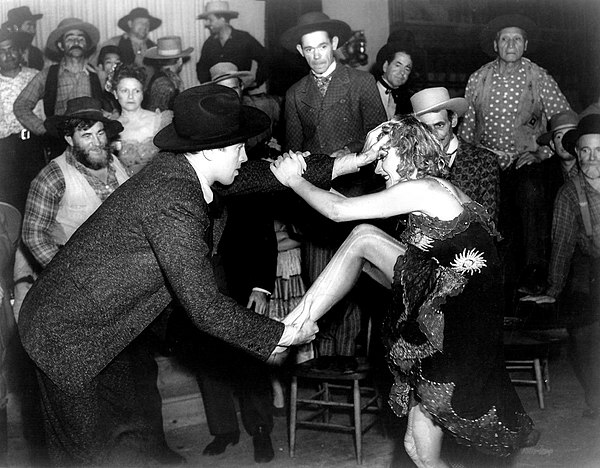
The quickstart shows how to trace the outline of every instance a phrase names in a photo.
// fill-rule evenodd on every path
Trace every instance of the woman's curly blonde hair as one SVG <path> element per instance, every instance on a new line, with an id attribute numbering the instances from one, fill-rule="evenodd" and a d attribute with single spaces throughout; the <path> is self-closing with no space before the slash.
<path id="1" fill-rule="evenodd" d="M 390 122 L 387 131 L 390 137 L 390 147 L 397 148 L 400 161 L 397 171 L 402 180 L 410 180 L 416 168 L 416 178 L 422 178 L 427 176 L 442 177 L 448 176 L 448 167 L 443 150 L 438 141 L 426 125 L 418 121 L 413 115 L 400 115 Z"/>

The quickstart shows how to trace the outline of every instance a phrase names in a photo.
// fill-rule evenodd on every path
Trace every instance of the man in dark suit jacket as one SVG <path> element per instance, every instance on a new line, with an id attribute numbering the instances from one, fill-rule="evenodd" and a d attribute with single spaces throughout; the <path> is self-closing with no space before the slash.
<path id="1" fill-rule="evenodd" d="M 334 52 L 338 45 L 345 43 L 352 33 L 350 27 L 344 22 L 331 19 L 322 12 L 309 12 L 299 18 L 297 24 L 282 34 L 281 45 L 291 51 L 298 51 L 306 60 L 310 68 L 309 74 L 290 87 L 286 94 L 285 108 L 286 130 L 286 150 L 328 154 L 335 156 L 361 150 L 368 132 L 387 119 L 373 75 L 340 64 L 335 60 Z M 349 231 L 348 226 L 339 226 L 311 210 L 305 216 L 303 223 L 308 240 L 305 244 L 305 275 L 309 283 L 316 279 Z M 353 302 L 340 304 L 321 323 L 322 333 L 318 341 L 318 350 L 321 355 L 354 356 L 355 340 L 360 331 L 360 310 Z M 346 195 L 359 195 L 375 189 L 373 170 L 355 174 L 336 181 L 334 188 Z M 354 360 L 342 359 L 347 362 L 350 370 L 354 365 Z"/>
<path id="2" fill-rule="evenodd" d="M 216 84 L 187 89 L 176 98 L 173 123 L 159 132 L 154 141 L 163 150 L 146 169 L 117 189 L 75 233 L 42 273 L 31 289 L 22 306 L 19 327 L 24 347 L 37 368 L 51 458 L 55 465 L 87 465 L 128 466 L 155 463 L 152 439 L 148 439 L 148 420 L 154 420 L 144 400 L 149 395 L 157 395 L 154 363 L 145 356 L 144 343 L 137 339 L 159 316 L 174 298 L 181 304 L 196 327 L 262 360 L 293 345 L 310 341 L 318 329 L 310 322 L 287 326 L 255 313 L 219 292 L 214 278 L 212 262 L 213 247 L 218 244 L 223 225 L 212 213 L 209 204 L 217 195 L 211 187 L 231 185 L 239 171 L 240 179 L 222 193 L 242 195 L 282 188 L 262 160 L 240 167 L 246 159 L 243 142 L 268 128 L 269 118 L 259 110 L 241 105 L 236 92 Z M 344 161 L 314 156 L 304 176 L 327 188 L 330 179 L 343 172 Z M 370 163 L 367 156 L 354 158 L 355 167 Z"/>

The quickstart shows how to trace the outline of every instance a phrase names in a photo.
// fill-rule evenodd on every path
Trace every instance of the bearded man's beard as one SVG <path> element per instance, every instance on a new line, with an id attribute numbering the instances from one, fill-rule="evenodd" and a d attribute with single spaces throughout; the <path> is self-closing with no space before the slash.
<path id="1" fill-rule="evenodd" d="M 86 167 L 90 169 L 95 170 L 101 169 L 107 167 L 110 161 L 111 157 L 108 144 L 98 148 L 94 153 L 97 154 L 103 151 L 104 157 L 100 159 L 91 160 L 89 155 L 91 151 L 82 149 L 78 147 L 73 147 L 72 150 L 74 156 L 76 160 Z"/>

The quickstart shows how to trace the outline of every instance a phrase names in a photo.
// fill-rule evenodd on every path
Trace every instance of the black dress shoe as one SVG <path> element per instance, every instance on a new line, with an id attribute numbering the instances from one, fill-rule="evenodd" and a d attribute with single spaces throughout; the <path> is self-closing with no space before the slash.
<path id="1" fill-rule="evenodd" d="M 267 430 L 264 426 L 259 426 L 256 433 L 253 435 L 254 455 L 254 459 L 256 463 L 267 463 L 271 461 L 274 457 L 274 452 L 269 432 Z"/>
<path id="2" fill-rule="evenodd" d="M 207 455 L 212 456 L 220 454 L 224 452 L 226 448 L 229 444 L 236 445 L 239 441 L 240 432 L 238 432 L 216 435 L 213 441 L 208 444 L 203 451 L 203 455 Z"/>

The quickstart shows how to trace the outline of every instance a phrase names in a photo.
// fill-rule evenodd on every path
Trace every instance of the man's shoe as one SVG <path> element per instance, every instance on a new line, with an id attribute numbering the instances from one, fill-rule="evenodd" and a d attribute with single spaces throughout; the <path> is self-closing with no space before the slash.
<path id="1" fill-rule="evenodd" d="M 258 426 L 256 434 L 253 435 L 254 455 L 254 459 L 256 463 L 267 463 L 271 461 L 274 457 L 274 452 L 269 432 L 267 430 L 265 426 Z"/>
<path id="2" fill-rule="evenodd" d="M 208 444 L 203 451 L 203 455 L 207 455 L 211 456 L 218 455 L 224 452 L 226 448 L 229 444 L 236 445 L 239 441 L 240 432 L 234 432 L 225 434 L 216 435 L 213 441 Z"/>

